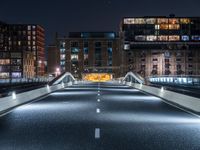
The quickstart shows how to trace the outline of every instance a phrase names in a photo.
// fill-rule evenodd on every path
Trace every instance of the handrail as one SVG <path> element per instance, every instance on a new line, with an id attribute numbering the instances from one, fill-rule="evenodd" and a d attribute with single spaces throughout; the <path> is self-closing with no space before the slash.
<path id="1" fill-rule="evenodd" d="M 69 77 L 73 80 L 71 81 L 75 81 L 76 80 L 71 73 L 67 72 L 65 72 L 55 78 L 47 84 L 50 85 L 56 85 L 63 81 L 66 77 Z"/>
<path id="2" fill-rule="evenodd" d="M 135 80 L 141 84 L 143 84 L 145 82 L 144 77 L 143 79 L 140 75 L 133 72 L 128 72 L 124 78 L 123 81 L 125 81 L 127 77 L 128 78 L 130 76 L 134 78 Z"/>
<path id="3" fill-rule="evenodd" d="M 150 83 L 157 84 L 164 83 L 162 84 L 167 84 L 180 85 L 178 84 L 183 85 L 190 85 L 194 86 L 194 85 L 198 86 L 196 85 L 200 86 L 200 76 L 179 76 L 174 75 L 170 76 L 156 76 L 148 77 L 147 79 Z"/>
<path id="4" fill-rule="evenodd" d="M 156 75 L 152 76 L 148 76 L 147 78 L 152 78 L 165 77 L 178 77 L 176 78 L 183 77 L 194 78 L 195 77 L 200 78 L 200 75 Z"/>

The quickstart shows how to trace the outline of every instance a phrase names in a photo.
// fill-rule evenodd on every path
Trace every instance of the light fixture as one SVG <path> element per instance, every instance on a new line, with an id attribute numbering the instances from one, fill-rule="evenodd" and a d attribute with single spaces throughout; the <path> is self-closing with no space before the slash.
<path id="1" fill-rule="evenodd" d="M 47 87 L 47 91 L 50 92 L 50 86 L 49 85 L 45 86 Z"/>
<path id="2" fill-rule="evenodd" d="M 164 87 L 161 87 L 161 92 L 164 92 Z"/>
<path id="3" fill-rule="evenodd" d="M 12 92 L 12 99 L 16 99 L 16 93 L 14 92 Z"/>

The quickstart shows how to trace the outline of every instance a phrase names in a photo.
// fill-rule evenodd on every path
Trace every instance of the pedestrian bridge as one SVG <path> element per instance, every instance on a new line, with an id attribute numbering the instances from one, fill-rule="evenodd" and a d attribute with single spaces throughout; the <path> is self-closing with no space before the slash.
<path id="1" fill-rule="evenodd" d="M 123 78 L 105 82 L 76 81 L 70 73 L 64 73 L 50 82 L 46 87 L 19 94 L 13 93 L 11 96 L 0 99 L 1 114 L 0 121 L 0 145 L 2 149 L 13 149 L 26 150 L 30 149 L 45 150 L 43 149 L 52 150 L 56 149 L 63 150 L 67 149 L 74 150 L 100 150 L 104 149 L 115 150 L 130 150 L 134 149 L 141 150 L 145 149 L 152 150 L 156 149 L 161 150 L 178 149 L 182 150 L 193 149 L 200 149 L 199 140 L 200 142 L 200 119 L 199 115 L 200 109 L 200 99 L 167 90 L 163 88 L 149 86 L 143 78 L 133 73 L 129 73 Z"/>

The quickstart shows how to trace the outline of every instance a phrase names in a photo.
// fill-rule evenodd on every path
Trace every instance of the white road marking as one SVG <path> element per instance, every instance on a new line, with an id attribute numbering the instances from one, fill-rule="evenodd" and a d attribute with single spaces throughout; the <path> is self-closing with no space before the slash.
<path id="1" fill-rule="evenodd" d="M 95 139 L 100 139 L 100 128 L 95 128 Z"/>
<path id="2" fill-rule="evenodd" d="M 100 96 L 100 94 L 97 95 Z"/>
<path id="3" fill-rule="evenodd" d="M 97 102 L 100 102 L 102 100 L 98 99 Z"/>
<path id="4" fill-rule="evenodd" d="M 96 110 L 96 113 L 100 113 L 100 109 L 98 107 Z"/>

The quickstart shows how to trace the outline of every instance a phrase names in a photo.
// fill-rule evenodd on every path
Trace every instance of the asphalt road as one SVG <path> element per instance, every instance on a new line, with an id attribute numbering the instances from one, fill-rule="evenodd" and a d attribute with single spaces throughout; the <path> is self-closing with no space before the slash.
<path id="1" fill-rule="evenodd" d="M 151 96 L 129 87 L 116 84 L 106 83 L 91 83 L 93 84 L 75 85 L 53 93 L 46 97 L 32 103 L 21 106 L 0 117 L 0 150 L 200 150 L 200 118 L 192 115 L 177 108 L 167 104 L 158 98 Z"/>

